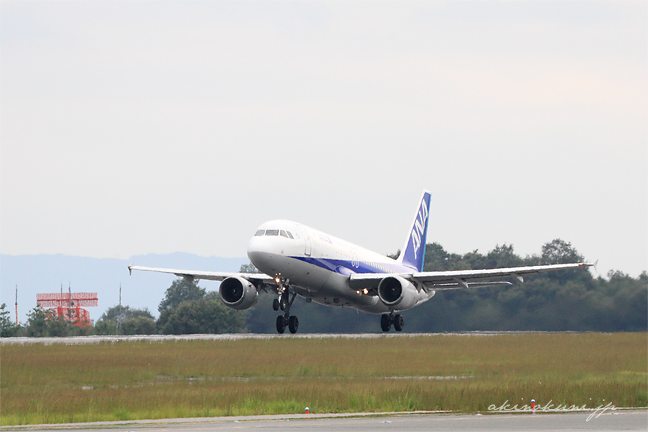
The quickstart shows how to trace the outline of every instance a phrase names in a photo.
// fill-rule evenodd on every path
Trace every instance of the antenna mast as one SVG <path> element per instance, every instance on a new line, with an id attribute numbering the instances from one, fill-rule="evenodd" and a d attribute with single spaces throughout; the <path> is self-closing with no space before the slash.
<path id="1" fill-rule="evenodd" d="M 18 326 L 18 301 L 17 303 L 18 296 L 18 292 L 17 283 L 16 285 L 16 289 L 15 306 L 16 322 L 16 326 Z"/>
<path id="2" fill-rule="evenodd" d="M 119 313 L 117 317 L 116 318 L 116 334 L 119 335 L 120 325 L 123 320 L 123 313 L 121 297 L 122 287 L 120 281 L 119 294 Z"/>

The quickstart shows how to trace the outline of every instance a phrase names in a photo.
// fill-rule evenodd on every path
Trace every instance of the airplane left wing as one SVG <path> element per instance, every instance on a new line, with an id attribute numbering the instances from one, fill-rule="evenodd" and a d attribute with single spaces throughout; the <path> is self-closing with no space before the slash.
<path id="1" fill-rule="evenodd" d="M 187 281 L 192 283 L 196 280 L 204 279 L 207 280 L 222 281 L 230 277 L 241 277 L 255 284 L 255 285 L 259 282 L 267 284 L 276 284 L 272 277 L 262 273 L 245 273 L 223 272 L 213 272 L 201 271 L 185 270 L 161 268 L 154 268 L 130 265 L 128 268 L 130 274 L 132 270 L 143 271 L 150 271 L 173 274 L 179 277 L 183 277 Z"/>
<path id="2" fill-rule="evenodd" d="M 523 277 L 551 271 L 582 268 L 594 266 L 590 263 L 574 263 L 570 264 L 561 264 L 494 269 L 446 271 L 399 273 L 366 273 L 350 275 L 350 284 L 353 289 L 368 288 L 376 288 L 382 279 L 389 276 L 399 276 L 414 282 L 422 284 L 426 290 L 437 290 L 466 289 L 507 285 L 512 285 L 507 281 L 497 281 L 497 279 L 511 278 L 521 283 L 524 281 Z"/>

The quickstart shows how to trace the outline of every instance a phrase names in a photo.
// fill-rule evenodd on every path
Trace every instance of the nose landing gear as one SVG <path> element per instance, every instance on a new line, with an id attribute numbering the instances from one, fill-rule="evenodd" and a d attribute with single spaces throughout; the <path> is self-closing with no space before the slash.
<path id="1" fill-rule="evenodd" d="M 282 334 L 285 332 L 285 328 L 288 327 L 289 331 L 294 334 L 297 332 L 299 323 L 297 316 L 290 316 L 287 318 L 281 315 L 277 317 L 276 325 L 278 333 Z"/>
<path id="2" fill-rule="evenodd" d="M 299 322 L 297 316 L 290 316 L 290 309 L 297 295 L 296 293 L 291 293 L 289 289 L 289 285 L 286 283 L 280 285 L 279 289 L 280 295 L 279 299 L 274 299 L 273 304 L 273 309 L 276 311 L 280 309 L 285 313 L 277 317 L 276 323 L 276 327 L 279 334 L 283 334 L 285 332 L 285 328 L 288 327 L 289 331 L 294 334 L 298 331 Z"/>
<path id="3" fill-rule="evenodd" d="M 393 311 L 388 314 L 383 314 L 381 317 L 381 327 L 384 332 L 388 332 L 393 324 L 395 331 L 402 331 L 404 324 L 404 320 L 401 314 L 394 314 Z"/>

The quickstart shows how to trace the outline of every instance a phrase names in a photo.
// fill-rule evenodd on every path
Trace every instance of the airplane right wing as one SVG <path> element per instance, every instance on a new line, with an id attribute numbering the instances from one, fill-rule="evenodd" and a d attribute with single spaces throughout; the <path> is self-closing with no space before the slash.
<path id="1" fill-rule="evenodd" d="M 524 276 L 529 276 L 551 271 L 571 269 L 586 268 L 594 265 L 587 263 L 574 263 L 572 264 L 561 264 L 534 266 L 494 269 L 449 271 L 445 272 L 423 272 L 411 274 L 412 279 L 422 283 L 426 288 L 434 290 L 463 289 L 482 287 L 486 287 L 496 285 L 509 285 L 512 283 L 505 281 L 495 281 L 496 279 L 511 278 L 521 283 L 524 282 Z"/>
<path id="2" fill-rule="evenodd" d="M 511 282 L 498 280 L 499 279 L 511 278 L 521 283 L 524 281 L 523 277 L 551 271 L 584 268 L 595 266 L 590 263 L 573 263 L 569 264 L 559 264 L 508 268 L 473 270 L 443 271 L 400 273 L 393 274 L 387 273 L 373 273 L 351 274 L 350 279 L 351 287 L 355 289 L 364 288 L 376 288 L 382 279 L 389 276 L 399 276 L 414 282 L 420 283 L 428 290 L 440 290 L 465 289 L 506 285 L 511 285 Z"/>

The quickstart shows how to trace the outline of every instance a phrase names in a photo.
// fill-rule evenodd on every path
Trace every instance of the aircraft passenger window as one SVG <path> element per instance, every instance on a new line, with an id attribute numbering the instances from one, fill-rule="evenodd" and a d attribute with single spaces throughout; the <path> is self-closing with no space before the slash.
<path id="1" fill-rule="evenodd" d="M 286 232 L 287 231 L 281 230 L 280 232 L 281 237 L 282 236 L 288 238 L 288 236 Z"/>
<path id="2" fill-rule="evenodd" d="M 255 234 L 255 236 L 263 236 L 265 232 L 265 230 L 258 230 Z"/>
<path id="3" fill-rule="evenodd" d="M 291 232 L 290 231 L 286 231 L 287 234 L 290 239 L 294 239 L 294 238 Z"/>
<path id="4" fill-rule="evenodd" d="M 278 236 L 279 234 L 279 230 L 266 230 L 265 236 Z"/>

